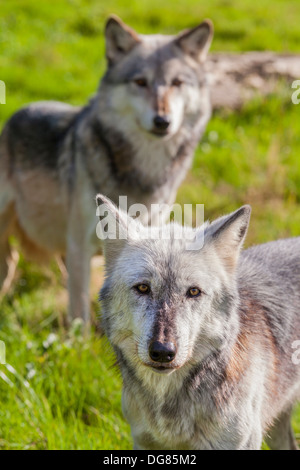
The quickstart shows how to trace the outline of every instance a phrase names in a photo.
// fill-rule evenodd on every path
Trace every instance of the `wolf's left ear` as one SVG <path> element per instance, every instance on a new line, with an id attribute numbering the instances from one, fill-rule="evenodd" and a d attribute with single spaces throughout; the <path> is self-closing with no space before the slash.
<path id="1" fill-rule="evenodd" d="M 196 27 L 189 30 L 183 32 L 178 35 L 175 41 L 176 45 L 180 47 L 184 52 L 192 57 L 196 61 L 201 63 L 205 61 L 212 41 L 214 29 L 213 24 L 211 20 L 206 20 Z"/>
<path id="2" fill-rule="evenodd" d="M 124 23 L 123 23 L 121 19 L 114 15 L 109 17 L 105 28 L 106 46 L 106 55 L 109 65 L 112 65 L 117 62 L 135 47 L 140 41 L 140 40 L 136 32 Z"/>
<path id="3" fill-rule="evenodd" d="M 100 220 L 97 225 L 96 231 L 98 238 L 103 242 L 105 261 L 106 259 L 106 266 L 109 270 L 113 266 L 116 260 L 127 243 L 129 239 L 135 239 L 138 235 L 138 223 L 124 211 L 120 209 L 108 198 L 100 194 L 99 193 L 96 197 L 97 212 L 96 213 Z"/>
<path id="4" fill-rule="evenodd" d="M 236 266 L 242 246 L 246 236 L 249 224 L 251 212 L 251 208 L 249 205 L 245 205 L 236 211 L 228 215 L 218 219 L 206 227 L 204 236 L 205 238 L 205 244 L 213 244 L 219 256 L 224 263 L 226 268 L 229 272 L 233 272 Z"/>

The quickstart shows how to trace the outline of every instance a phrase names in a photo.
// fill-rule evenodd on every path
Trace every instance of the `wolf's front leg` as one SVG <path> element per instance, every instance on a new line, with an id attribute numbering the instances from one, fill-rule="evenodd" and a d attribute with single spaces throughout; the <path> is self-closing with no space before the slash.
<path id="1" fill-rule="evenodd" d="M 80 224 L 80 219 L 77 218 L 75 223 L 70 223 L 67 238 L 67 251 L 66 262 L 68 274 L 68 282 L 69 304 L 68 315 L 69 321 L 80 318 L 87 324 L 90 322 L 90 298 L 89 291 L 90 281 L 91 247 L 91 242 L 84 223 Z"/>
<path id="2" fill-rule="evenodd" d="M 266 442 L 269 446 L 271 450 L 298 450 L 298 445 L 291 425 L 291 421 L 292 407 L 290 407 L 279 416 L 276 420 L 271 428 L 268 432 L 266 436 Z"/>
<path id="3" fill-rule="evenodd" d="M 258 431 L 254 431 L 250 437 L 249 438 L 246 444 L 238 450 L 261 450 L 262 442 L 262 435 L 259 429 Z"/>
<path id="4" fill-rule="evenodd" d="M 76 318 L 81 318 L 87 324 L 90 320 L 90 298 L 89 293 L 90 271 L 90 265 L 91 257 L 85 247 L 72 241 L 68 245 L 67 256 L 68 284 L 69 302 L 68 316 L 71 321 Z"/>

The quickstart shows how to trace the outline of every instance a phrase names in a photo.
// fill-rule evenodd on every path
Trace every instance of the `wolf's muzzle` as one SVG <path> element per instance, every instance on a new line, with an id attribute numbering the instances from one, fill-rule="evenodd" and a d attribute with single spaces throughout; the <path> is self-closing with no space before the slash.
<path id="1" fill-rule="evenodd" d="M 149 349 L 149 355 L 152 361 L 156 362 L 157 363 L 169 363 L 173 361 L 176 355 L 176 347 L 174 343 L 170 342 L 163 343 L 159 341 L 154 341 L 150 344 Z"/>
<path id="2" fill-rule="evenodd" d="M 171 122 L 168 116 L 162 116 L 158 115 L 153 118 L 153 132 L 159 135 L 163 135 L 167 133 L 167 130 L 170 125 Z"/>

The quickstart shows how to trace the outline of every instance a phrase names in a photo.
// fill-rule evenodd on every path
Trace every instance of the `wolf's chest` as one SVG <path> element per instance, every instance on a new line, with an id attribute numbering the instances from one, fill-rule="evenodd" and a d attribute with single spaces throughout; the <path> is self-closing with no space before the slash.
<path id="1" fill-rule="evenodd" d="M 142 449 L 172 449 L 185 450 L 205 447 L 205 440 L 199 425 L 200 420 L 204 424 L 206 420 L 201 420 L 200 416 L 201 412 L 196 405 L 187 399 L 174 396 L 174 400 L 157 401 L 150 396 L 147 396 L 143 393 L 131 393 L 125 390 L 122 397 L 122 406 L 124 415 L 130 424 L 133 438 L 136 447 Z"/>

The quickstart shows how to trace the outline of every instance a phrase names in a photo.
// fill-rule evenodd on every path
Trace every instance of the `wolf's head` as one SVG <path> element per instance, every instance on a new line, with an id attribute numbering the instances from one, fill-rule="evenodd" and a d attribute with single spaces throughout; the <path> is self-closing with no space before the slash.
<path id="1" fill-rule="evenodd" d="M 115 112 L 119 119 L 126 119 L 126 129 L 132 131 L 137 128 L 157 138 L 168 137 L 176 134 L 184 120 L 189 120 L 192 126 L 202 113 L 207 113 L 208 101 L 208 90 L 203 65 L 212 40 L 213 28 L 211 21 L 205 21 L 195 28 L 183 32 L 176 36 L 152 35 L 140 35 L 126 25 L 117 16 L 109 17 L 105 30 L 106 42 L 106 54 L 108 62 L 108 70 L 102 81 L 100 89 L 106 100 L 105 108 Z"/>
<path id="2" fill-rule="evenodd" d="M 97 196 L 98 204 L 108 212 L 110 222 L 118 227 L 118 238 L 104 240 L 107 277 L 101 292 L 103 323 L 107 336 L 119 355 L 143 375 L 158 373 L 167 373 L 197 364 L 211 353 L 222 349 L 237 333 L 238 324 L 237 315 L 237 305 L 236 268 L 241 247 L 247 231 L 251 209 L 246 205 L 230 215 L 222 217 L 210 224 L 206 223 L 192 234 L 196 241 L 203 235 L 203 247 L 198 250 L 192 249 L 191 228 L 182 228 L 175 224 L 168 225 L 155 229 L 152 233 L 152 238 L 147 238 L 148 234 L 147 229 L 121 211 L 105 197 Z"/>

